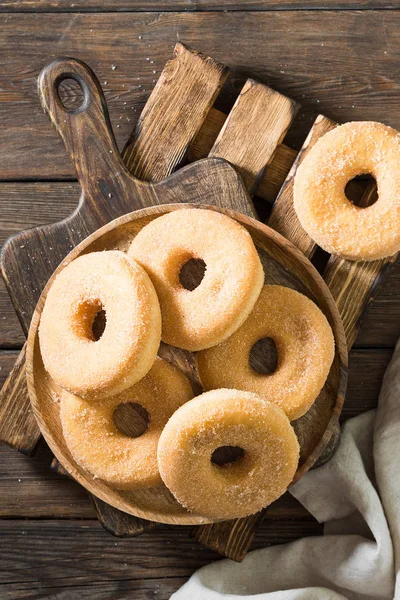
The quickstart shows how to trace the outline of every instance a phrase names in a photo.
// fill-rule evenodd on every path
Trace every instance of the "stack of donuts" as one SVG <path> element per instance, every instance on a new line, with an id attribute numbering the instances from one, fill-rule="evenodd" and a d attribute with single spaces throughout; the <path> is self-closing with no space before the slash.
<path id="1" fill-rule="evenodd" d="M 296 474 L 300 448 L 291 422 L 305 414 L 315 401 L 328 376 L 334 356 L 334 338 L 326 317 L 310 299 L 286 286 L 264 285 L 264 270 L 249 232 L 230 217 L 213 210 L 183 207 L 151 220 L 134 238 L 127 252 L 112 250 L 81 255 L 59 272 L 48 292 L 39 325 L 40 350 L 45 368 L 60 389 L 60 417 L 64 439 L 74 460 L 91 475 L 120 490 L 166 485 L 178 502 L 188 510 L 211 519 L 229 519 L 249 515 L 265 507 L 284 493 Z M 198 374 L 204 393 L 195 397 L 189 379 L 173 365 L 158 356 L 160 341 L 195 353 Z M 279 362 L 273 374 L 261 374 L 252 369 L 248 355 L 255 344 L 262 338 L 274 339 Z M 118 426 L 116 414 L 125 404 L 133 404 L 148 412 L 148 426 L 140 437 L 130 437 Z M 195 289 L 186 289 L 179 280 L 182 267 L 192 259 L 202 259 L 206 266 L 204 277 Z M 240 448 L 240 456 L 233 462 L 221 466 L 212 459 L 220 447 Z M 100 314 L 104 318 L 102 333 L 95 333 Z"/>

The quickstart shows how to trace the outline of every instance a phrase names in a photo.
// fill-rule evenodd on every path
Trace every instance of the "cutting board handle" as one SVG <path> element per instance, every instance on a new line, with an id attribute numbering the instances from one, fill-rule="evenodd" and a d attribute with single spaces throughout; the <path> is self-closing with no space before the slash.
<path id="1" fill-rule="evenodd" d="M 104 95 L 99 82 L 93 71 L 84 63 L 76 59 L 63 57 L 54 61 L 43 69 L 38 80 L 38 90 L 42 105 L 63 140 L 75 169 L 82 188 L 86 196 L 91 194 L 92 190 L 98 190 L 99 186 L 110 190 L 108 196 L 112 198 L 112 190 L 116 183 L 111 174 L 117 174 L 120 178 L 125 172 L 128 177 L 132 177 L 127 170 L 120 156 L 111 125 Z M 78 83 L 82 91 L 83 97 L 81 105 L 76 108 L 68 108 L 63 104 L 59 91 L 59 87 L 62 82 L 71 78 Z M 103 181 L 106 173 L 110 173 L 111 181 Z"/>

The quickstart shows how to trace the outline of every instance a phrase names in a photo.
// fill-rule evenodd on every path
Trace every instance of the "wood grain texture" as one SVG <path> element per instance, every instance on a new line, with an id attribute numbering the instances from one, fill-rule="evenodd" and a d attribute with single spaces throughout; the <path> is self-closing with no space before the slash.
<path id="1" fill-rule="evenodd" d="M 147 99 L 172 50 L 172 46 L 177 38 L 231 66 L 231 75 L 218 100 L 218 108 L 228 112 L 248 76 L 264 83 L 302 104 L 301 113 L 288 134 L 286 144 L 300 147 L 318 111 L 339 122 L 357 119 L 379 120 L 400 130 L 398 103 L 400 84 L 396 75 L 400 49 L 400 13 L 396 11 L 348 11 L 342 12 L 284 11 L 279 13 L 270 12 L 194 13 L 24 14 L 2 15 L 0 47 L 3 68 L 0 74 L 0 118 L 2 125 L 0 132 L 0 180 L 74 178 L 74 173 L 60 141 L 42 111 L 35 90 L 36 78 L 43 66 L 56 56 L 73 54 L 88 62 L 98 75 L 103 86 L 110 111 L 110 116 L 120 149 L 128 138 Z M 372 56 L 374 61 L 365 60 L 365 56 Z"/>
<path id="2" fill-rule="evenodd" d="M 122 154 L 123 159 L 130 172 L 135 174 L 138 179 L 149 181 L 159 181 L 165 178 L 182 163 L 191 144 L 202 126 L 208 112 L 228 75 L 228 69 L 222 64 L 197 52 L 188 50 L 179 42 L 175 47 L 175 58 L 167 63 L 141 114 L 134 130 Z"/>
<path id="3" fill-rule="evenodd" d="M 242 561 L 246 555 L 254 539 L 255 533 L 262 521 L 266 511 L 262 511 L 247 517 L 231 520 L 218 523 L 214 523 L 195 528 L 192 533 L 192 537 L 200 543 L 208 548 L 226 556 L 231 560 L 238 562 Z"/>
<path id="4" fill-rule="evenodd" d="M 120 158 L 110 126 L 107 110 L 101 88 L 89 69 L 82 62 L 57 62 L 42 73 L 40 83 L 43 103 L 64 140 L 81 183 L 83 193 L 78 210 L 69 219 L 68 228 L 60 237 L 64 224 L 32 232 L 12 240 L 2 254 L 2 274 L 23 328 L 27 331 L 33 310 L 45 282 L 57 265 L 73 246 L 96 228 L 118 216 L 140 206 L 141 190 L 147 190 L 148 203 L 153 204 L 158 196 L 162 202 L 174 200 L 165 188 L 157 192 L 131 178 Z M 131 172 L 142 171 L 141 150 L 146 154 L 147 176 L 153 169 L 156 178 L 168 175 L 175 165 L 176 156 L 172 150 L 172 138 L 180 150 L 185 151 L 203 122 L 206 113 L 223 80 L 224 69 L 211 60 L 178 44 L 175 59 L 167 64 L 166 71 L 150 100 L 150 119 L 145 118 L 135 130 L 126 149 L 126 160 L 131 162 Z M 40 434 L 31 418 L 24 440 L 21 425 L 25 414 L 31 414 L 24 384 L 23 361 L 22 357 L 18 370 L 11 374 L 0 401 L 1 429 L 1 439 L 25 452 L 31 452 Z M 191 127 L 178 128 L 174 122 L 161 121 L 163 137 L 159 138 L 153 121 L 158 98 L 163 98 L 164 92 L 171 103 L 180 86 L 188 88 L 184 96 L 188 105 L 199 104 L 196 85 L 187 86 L 190 79 L 194 82 L 207 80 L 207 93 L 200 104 L 200 110 L 192 116 Z M 87 106 L 79 113 L 70 113 L 64 109 L 54 87 L 69 68 L 85 89 Z M 135 146 L 136 163 L 128 149 Z M 165 150 L 165 157 L 161 165 L 158 154 Z M 242 199 L 242 209 L 246 212 L 247 199 Z M 150 153 L 152 147 L 158 148 L 156 153 Z M 160 109 L 165 113 L 165 106 L 161 104 Z M 174 74 L 174 83 L 169 82 Z M 186 114 L 192 114 L 187 107 Z M 85 153 L 90 147 L 90 154 Z"/>
<path id="5" fill-rule="evenodd" d="M 215 553 L 203 548 L 190 539 L 185 528 L 178 527 L 174 528 L 161 527 L 134 539 L 116 539 L 108 535 L 99 524 L 91 520 L 77 522 L 65 520 L 22 521 L 24 520 L 0 520 L 0 589 L 4 600 L 22 600 L 26 598 L 59 598 L 63 600 L 81 599 L 100 600 L 121 599 L 147 600 L 154 598 L 165 600 L 198 568 L 219 557 Z M 254 544 L 254 548 L 291 541 L 303 536 L 319 535 L 323 527 L 311 518 L 284 522 L 265 520 L 260 529 Z M 51 559 L 47 550 L 50 545 L 52 549 Z"/>
<path id="6" fill-rule="evenodd" d="M 0 245 L 10 235 L 30 227 L 60 220 L 70 214 L 77 205 L 81 189 L 79 185 L 74 182 L 4 183 L 0 184 Z M 400 263 L 397 261 L 378 291 L 373 303 L 368 305 L 363 323 L 354 344 L 356 348 L 367 347 L 393 347 L 400 336 Z M 11 349 L 21 348 L 25 340 L 22 330 L 2 281 L 0 281 L 0 338 L 2 347 Z M 259 187 L 256 194 L 260 193 Z"/>
<path id="7" fill-rule="evenodd" d="M 143 520 L 118 510 L 112 507 L 94 496 L 90 496 L 95 513 L 99 521 L 106 530 L 117 537 L 134 537 L 154 528 L 157 524 L 150 521 Z M 72 481 L 76 484 L 62 465 L 56 458 L 53 458 L 49 469 L 54 473 Z M 77 487 L 81 489 L 79 485 Z"/>
<path id="8" fill-rule="evenodd" d="M 368 305 L 372 303 L 378 290 L 389 273 L 399 254 L 398 253 L 390 257 L 374 261 L 364 262 L 353 262 L 337 256 L 331 256 L 324 272 L 324 278 L 332 292 L 340 311 L 349 348 L 353 345 L 358 331 L 361 326 L 363 317 Z M 356 205 L 363 207 L 367 207 L 376 200 L 377 191 L 375 182 L 371 182 Z"/>
<path id="9" fill-rule="evenodd" d="M 89 495 L 73 480 L 48 469 L 53 456 L 42 441 L 34 457 L 30 458 L 16 452 L 5 445 L 0 445 L 0 463 L 2 467 L 0 475 L 0 517 L 43 518 L 96 518 Z M 343 421 L 376 407 L 383 375 L 392 354 L 392 349 L 351 350 L 349 357 L 349 374 L 347 394 L 341 417 Z M 308 513 L 290 494 L 286 494 L 268 508 L 268 519 L 300 519 L 304 518 Z M 5 378 L 14 363 L 17 352 L 0 352 L 0 385 Z"/>
<path id="10" fill-rule="evenodd" d="M 0 12 L 96 12 L 106 12 L 166 11 L 188 10 L 193 11 L 265 11 L 296 10 L 331 10 L 394 9 L 398 8 L 397 0 L 308 0 L 304 3 L 299 0 L 240 0 L 198 0 L 167 0 L 116 0 L 77 0 L 73 3 L 68 0 L 2 0 L 0 7 Z"/>
<path id="11" fill-rule="evenodd" d="M 272 138 L 263 139 L 263 135 L 276 116 L 268 112 L 261 114 L 255 108 L 253 103 L 246 98 L 246 102 L 241 104 L 242 112 L 246 103 L 246 120 L 249 124 L 249 132 L 245 132 L 248 146 L 256 148 L 258 143 L 263 154 L 259 157 L 254 157 L 255 151 L 253 150 L 253 156 L 259 163 L 261 167 L 256 184 L 257 196 L 270 204 L 274 202 L 297 156 L 297 151 L 283 144 L 278 144 L 271 156 L 267 144 L 271 144 Z M 219 140 L 218 147 L 213 148 L 227 119 L 227 115 L 213 107 L 209 112 L 200 130 L 189 148 L 187 160 L 191 163 L 215 152 L 229 160 L 228 151 L 235 157 L 237 166 L 241 169 L 241 174 L 245 176 L 246 186 L 250 189 L 248 182 L 253 184 L 255 176 L 251 172 L 250 161 L 246 158 L 250 168 L 247 172 L 250 181 L 246 182 L 246 167 L 238 163 L 245 158 L 240 157 L 240 148 L 235 149 L 234 145 L 225 140 L 222 149 Z M 267 103 L 267 90 L 276 94 L 272 99 L 272 110 L 282 102 L 286 104 L 284 114 L 289 121 L 289 113 L 292 112 L 292 121 L 299 107 L 287 98 L 259 83 L 259 88 L 255 90 L 258 103 L 262 106 Z M 223 133 L 231 136 L 231 142 L 235 140 L 235 132 L 232 123 L 232 114 L 231 112 L 230 127 Z M 249 120 L 257 114 L 258 124 L 253 120 L 251 129 Z M 239 122 L 237 111 L 234 116 L 234 122 Z M 278 128 L 276 132 L 279 137 L 279 123 L 274 123 Z M 267 158 L 262 169 L 263 158 Z M 250 132 L 254 135 L 255 139 L 251 137 Z M 244 96 L 242 91 L 240 97 Z M 281 118 L 285 118 L 281 113 Z"/>
<path id="12" fill-rule="evenodd" d="M 26 349 L 26 344 L 19 355 L 13 369 L 2 388 L 0 395 L 0 440 L 7 443 L 13 448 L 29 455 L 33 453 L 40 436 L 40 432 L 34 416 L 32 410 L 26 385 L 26 373 L 25 369 Z"/>
<path id="13" fill-rule="evenodd" d="M 92 496 L 92 500 L 97 513 L 98 519 L 105 529 L 117 537 L 134 537 L 152 529 L 156 528 L 156 523 L 151 521 L 138 518 L 134 516 L 118 510 L 94 496 Z"/>
<path id="14" fill-rule="evenodd" d="M 316 120 L 307 137 L 283 185 L 273 206 L 268 225 L 283 235 L 295 245 L 310 259 L 313 255 L 317 246 L 304 230 L 299 221 L 293 206 L 293 195 L 294 177 L 298 167 L 316 141 L 326 133 L 335 127 L 335 123 L 321 115 Z"/>
<path id="15" fill-rule="evenodd" d="M 209 154 L 210 157 L 214 156 L 221 157 L 235 165 L 240 174 L 249 193 L 255 193 L 260 181 L 278 146 L 283 139 L 296 114 L 298 107 L 295 102 L 260 83 L 249 79 L 242 89 Z"/>

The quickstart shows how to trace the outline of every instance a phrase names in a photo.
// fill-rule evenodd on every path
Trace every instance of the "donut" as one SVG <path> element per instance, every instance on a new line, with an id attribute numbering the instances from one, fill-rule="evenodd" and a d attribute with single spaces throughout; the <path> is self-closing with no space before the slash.
<path id="1" fill-rule="evenodd" d="M 299 445 L 293 429 L 284 412 L 278 407 L 252 393 L 229 389 L 220 389 L 204 393 L 180 407 L 169 420 L 160 437 L 158 448 L 158 463 L 161 476 L 165 484 L 180 504 L 192 512 L 211 519 L 230 519 L 244 517 L 260 510 L 281 496 L 293 480 L 299 460 Z M 213 451 L 224 446 L 240 447 L 244 454 L 236 461 L 227 465 L 218 466 L 212 462 Z"/>
<path id="2" fill-rule="evenodd" d="M 395 130 L 383 124 L 374 122 L 349 122 L 325 134 L 310 150 L 298 168 L 294 182 L 294 207 L 300 222 L 307 234 L 322 248 L 328 252 L 355 261 L 370 261 L 393 255 L 400 250 L 400 134 Z M 348 181 L 361 174 L 371 174 L 377 182 L 378 198 L 374 204 L 365 208 L 356 206 L 345 196 L 345 187 Z"/>
<path id="3" fill-rule="evenodd" d="M 157 358 L 153 366 L 144 378 L 121 393 L 95 402 L 81 398 L 66 391 L 62 392 L 60 403 L 60 416 L 64 438 L 68 448 L 75 461 L 84 469 L 114 488 L 127 490 L 142 487 L 154 487 L 162 484 L 157 465 L 157 445 L 162 429 L 176 409 L 194 396 L 188 379 L 177 369 L 161 358 Z M 114 420 L 114 414 L 117 407 L 127 403 L 135 403 L 147 410 L 149 418 L 148 429 L 139 437 L 129 437 L 118 429 Z"/>
<path id="4" fill-rule="evenodd" d="M 252 239 L 246 229 L 229 217 L 214 210 L 185 208 L 161 216 L 152 221 L 139 232 L 131 244 L 128 254 L 144 267 L 153 282 L 160 302 L 162 317 L 162 340 L 171 345 L 187 350 L 196 351 L 216 345 L 236 331 L 249 315 L 260 292 L 264 279 L 263 268 Z M 202 259 L 206 265 L 206 270 L 200 285 L 190 291 L 181 285 L 179 277 L 182 266 L 192 259 Z"/>
<path id="5" fill-rule="evenodd" d="M 197 358 L 198 374 L 205 390 L 224 387 L 230 387 L 253 392 L 279 406 L 291 420 L 301 417 L 312 405 L 326 381 L 334 356 L 334 337 L 326 317 L 312 301 L 298 292 L 286 287 L 275 285 L 265 285 L 251 314 L 242 326 L 225 342 L 213 348 L 198 353 Z M 277 367 L 272 374 L 259 374 L 251 367 L 249 356 L 252 348 L 260 339 L 271 338 L 275 343 L 278 359 Z"/>
<path id="6" fill-rule="evenodd" d="M 95 252 L 78 257 L 59 272 L 49 290 L 44 305 L 39 326 L 40 349 L 45 368 L 56 383 L 67 390 L 82 397 L 100 396 L 110 396 L 130 387 L 145 375 L 154 363 L 160 342 L 161 326 L 160 308 L 155 290 L 145 270 L 120 251 Z M 92 331 L 94 318 L 103 309 L 105 313 L 106 323 L 103 335 L 96 341 Z"/>

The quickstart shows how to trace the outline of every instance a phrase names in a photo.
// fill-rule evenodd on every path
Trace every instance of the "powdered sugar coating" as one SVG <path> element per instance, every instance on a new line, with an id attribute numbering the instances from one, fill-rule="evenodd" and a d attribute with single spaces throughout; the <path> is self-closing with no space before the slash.
<path id="1" fill-rule="evenodd" d="M 229 217 L 218 212 L 204 209 L 184 208 L 159 217 L 142 229 L 134 239 L 128 253 L 146 269 L 157 291 L 162 313 L 162 340 L 180 348 L 194 351 L 210 347 L 229 337 L 244 321 L 252 309 L 263 284 L 264 276 L 262 265 L 251 237 L 247 230 Z M 206 272 L 199 286 L 191 292 L 180 285 L 179 274 L 182 266 L 192 258 L 203 259 L 206 264 Z"/>
<path id="2" fill-rule="evenodd" d="M 42 313 L 39 329 L 40 348 L 45 368 L 60 386 L 82 397 L 107 396 L 127 389 L 146 374 L 154 363 L 160 342 L 161 324 L 160 308 L 154 287 L 144 269 L 120 251 L 93 252 L 78 257 L 57 275 L 48 293 Z M 94 340 L 91 329 L 94 316 L 101 309 L 105 310 L 107 322 L 103 335 L 98 341 Z"/>
<path id="3" fill-rule="evenodd" d="M 95 401 L 83 399 L 64 391 L 61 398 L 60 415 L 64 438 L 73 457 L 83 468 L 113 487 L 120 489 L 131 489 L 156 486 L 162 483 L 157 466 L 157 445 L 162 429 L 175 410 L 194 396 L 188 379 L 177 369 L 161 358 L 157 358 L 152 368 L 144 378 L 120 394 Z M 129 437 L 120 432 L 114 423 L 113 416 L 115 409 L 122 403 L 136 403 L 146 409 L 149 415 L 149 427 L 140 437 L 135 438 Z"/>
<path id="4" fill-rule="evenodd" d="M 299 459 L 299 444 L 288 419 L 281 409 L 252 393 L 229 389 L 221 389 L 204 393 L 179 408 L 169 420 L 160 437 L 158 448 L 158 461 L 161 477 L 176 499 L 190 511 L 211 519 L 229 519 L 243 517 L 261 510 L 284 493 L 294 477 Z M 238 446 L 244 450 L 244 456 L 229 466 L 217 466 L 210 461 L 214 450 L 222 446 Z"/>
<path id="5" fill-rule="evenodd" d="M 326 317 L 312 301 L 298 292 L 286 287 L 274 285 L 265 285 L 252 312 L 246 321 L 228 340 L 213 348 L 200 352 L 197 356 L 198 371 L 203 386 L 206 390 L 224 387 L 230 387 L 254 392 L 283 409 L 291 421 L 298 418 L 311 407 L 327 378 L 334 356 L 334 337 Z M 278 358 L 277 369 L 271 374 L 259 374 L 251 368 L 249 357 L 251 349 L 256 342 L 264 338 L 272 338 L 276 346 Z"/>
<path id="6" fill-rule="evenodd" d="M 297 170 L 294 183 L 294 207 L 301 224 L 310 237 L 325 250 L 351 260 L 374 260 L 390 256 L 400 250 L 400 134 L 395 130 L 383 124 L 375 122 L 350 122 L 336 128 L 321 137 L 310 150 Z M 366 208 L 357 207 L 346 198 L 345 187 L 348 181 L 358 175 L 370 173 L 376 179 L 378 190 L 378 200 L 372 205 Z"/>

